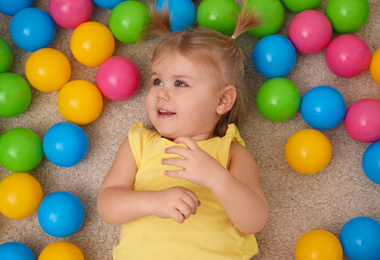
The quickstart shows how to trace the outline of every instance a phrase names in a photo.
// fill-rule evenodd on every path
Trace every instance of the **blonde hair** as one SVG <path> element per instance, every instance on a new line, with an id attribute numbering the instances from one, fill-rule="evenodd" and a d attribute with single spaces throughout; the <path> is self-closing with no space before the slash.
<path id="1" fill-rule="evenodd" d="M 236 24 L 235 29 L 232 35 L 228 36 L 214 30 L 203 28 L 193 28 L 183 31 L 171 33 L 168 10 L 158 12 L 151 6 L 151 22 L 147 25 L 143 31 L 142 41 L 154 36 L 161 35 L 167 36 L 158 44 L 153 53 L 152 62 L 166 54 L 176 50 L 181 54 L 187 57 L 200 60 L 210 67 L 215 69 L 216 79 L 220 79 L 220 86 L 224 87 L 228 85 L 234 85 L 237 91 L 237 98 L 231 110 L 222 116 L 214 132 L 216 136 L 224 136 L 229 124 L 233 123 L 239 126 L 247 113 L 248 101 L 247 88 L 244 81 L 244 65 L 245 59 L 242 51 L 235 41 L 237 37 L 252 28 L 261 24 L 253 10 L 244 5 L 241 10 L 236 16 Z"/>

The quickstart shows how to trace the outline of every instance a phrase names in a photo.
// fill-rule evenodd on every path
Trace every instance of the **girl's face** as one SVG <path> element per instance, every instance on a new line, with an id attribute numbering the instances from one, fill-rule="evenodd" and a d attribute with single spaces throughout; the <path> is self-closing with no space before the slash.
<path id="1" fill-rule="evenodd" d="M 172 52 L 172 53 L 164 55 L 152 63 L 151 88 L 146 98 L 146 109 L 151 122 L 159 133 L 164 137 L 172 140 L 183 135 L 189 137 L 196 141 L 207 139 L 213 137 L 215 128 L 220 118 L 216 109 L 219 102 L 220 92 L 217 85 L 217 80 L 207 67 L 182 55 L 178 52 Z"/>

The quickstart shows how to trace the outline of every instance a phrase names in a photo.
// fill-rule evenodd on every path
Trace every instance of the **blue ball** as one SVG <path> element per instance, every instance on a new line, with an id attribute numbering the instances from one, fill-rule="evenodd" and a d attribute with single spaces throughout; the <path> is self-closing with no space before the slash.
<path id="1" fill-rule="evenodd" d="M 126 0 L 93 0 L 95 4 L 102 8 L 108 9 L 112 9 L 117 5 L 122 2 Z"/>
<path id="2" fill-rule="evenodd" d="M 0 12 L 6 15 L 8 15 L 12 16 L 16 14 L 19 11 L 25 8 L 29 7 L 33 4 L 33 0 L 1 0 L 0 3 Z"/>
<path id="3" fill-rule="evenodd" d="M 196 17 L 196 9 L 193 2 L 190 0 L 158 0 L 155 5 L 156 10 L 162 11 L 167 7 L 170 15 L 169 19 L 171 26 L 171 32 L 182 31 L 192 27 L 195 21 Z"/>
<path id="4" fill-rule="evenodd" d="M 343 120 L 346 113 L 346 105 L 345 101 L 343 97 L 339 91 L 329 86 L 317 86 L 307 91 L 302 100 L 300 110 L 302 116 L 306 123 L 315 128 L 324 130 L 326 129 L 330 129 L 336 126 Z"/>
<path id="5" fill-rule="evenodd" d="M 41 227 L 47 234 L 51 236 L 60 238 L 65 237 L 72 235 L 77 232 L 82 225 L 84 220 L 84 209 L 83 205 L 79 199 L 74 195 L 68 192 L 63 191 L 59 191 L 50 194 L 43 199 L 39 207 L 38 212 L 38 220 Z"/>
<path id="6" fill-rule="evenodd" d="M 374 182 L 378 184 L 380 184 L 380 141 L 378 141 L 373 143 L 369 146 L 367 148 L 363 154 L 362 161 L 362 167 L 364 172 L 369 179 Z"/>
<path id="7" fill-rule="evenodd" d="M 257 72 L 267 78 L 283 77 L 289 73 L 293 68 L 295 64 L 296 58 L 296 51 L 294 45 L 285 36 L 274 34 L 263 37 L 263 38 L 258 41 L 253 50 L 252 57 L 253 64 Z"/>
<path id="8" fill-rule="evenodd" d="M 54 164 L 63 167 L 70 167 L 75 165 L 82 161 L 87 153 L 88 149 L 88 139 L 86 134 L 82 128 L 75 124 L 70 122 L 60 122 L 50 127 L 46 133 L 43 139 L 43 149 L 44 153 L 49 160 Z"/>
<path id="9" fill-rule="evenodd" d="M 344 253 L 349 259 L 354 260 L 380 260 L 380 224 L 377 220 L 367 217 L 358 217 L 350 220 L 344 225 L 341 231 L 340 236 L 340 241 L 342 245 Z"/>
<path id="10" fill-rule="evenodd" d="M 12 19 L 10 25 L 10 31 L 11 37 L 17 46 L 24 50 L 28 51 L 33 52 L 39 49 L 47 47 L 51 44 L 54 39 L 56 31 L 55 25 L 53 19 L 44 11 L 38 8 L 28 7 L 16 13 Z"/>
<path id="11" fill-rule="evenodd" d="M 3 260 L 35 260 L 35 257 L 33 253 L 29 247 L 24 244 L 17 242 L 6 242 L 8 243 L 1 244 L 0 247 L 0 259 Z"/>

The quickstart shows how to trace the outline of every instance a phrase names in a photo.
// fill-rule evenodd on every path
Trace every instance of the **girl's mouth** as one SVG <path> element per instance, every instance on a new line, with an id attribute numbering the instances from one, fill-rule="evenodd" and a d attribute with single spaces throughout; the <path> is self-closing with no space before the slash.
<path id="1" fill-rule="evenodd" d="M 176 113 L 165 110 L 160 109 L 159 111 L 158 109 L 158 115 L 161 116 L 171 116 L 176 114 Z"/>

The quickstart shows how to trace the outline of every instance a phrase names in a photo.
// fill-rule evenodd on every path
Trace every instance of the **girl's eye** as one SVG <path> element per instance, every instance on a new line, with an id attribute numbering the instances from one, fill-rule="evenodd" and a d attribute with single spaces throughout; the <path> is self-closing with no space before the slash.
<path id="1" fill-rule="evenodd" d="M 180 87 L 187 87 L 187 84 L 181 81 L 176 81 L 175 84 L 175 86 Z"/>
<path id="2" fill-rule="evenodd" d="M 158 79 L 154 79 L 153 81 L 153 85 L 163 85 L 162 81 Z"/>

